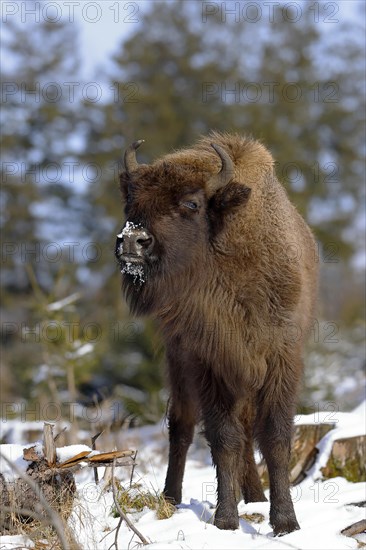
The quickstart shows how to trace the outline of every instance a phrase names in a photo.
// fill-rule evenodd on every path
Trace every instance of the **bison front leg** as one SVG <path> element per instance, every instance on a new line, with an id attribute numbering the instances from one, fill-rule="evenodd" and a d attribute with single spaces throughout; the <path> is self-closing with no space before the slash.
<path id="1" fill-rule="evenodd" d="M 238 419 L 219 412 L 211 410 L 205 417 L 205 434 L 211 448 L 212 459 L 217 471 L 217 506 L 214 523 L 219 529 L 236 530 L 239 526 L 239 521 L 237 507 L 237 495 L 239 491 L 239 487 L 238 483 L 240 467 L 240 461 L 243 450 L 243 443 L 242 430 Z"/>
<path id="2" fill-rule="evenodd" d="M 183 415 L 183 407 L 181 403 L 173 402 L 169 414 L 169 439 L 170 443 L 169 454 L 169 460 L 167 474 L 165 483 L 164 494 L 166 499 L 174 504 L 180 504 L 182 497 L 182 484 L 185 466 L 187 452 L 193 438 L 195 422 L 195 417 L 192 410 L 189 409 L 189 404 L 186 403 L 184 408 L 185 410 Z"/>

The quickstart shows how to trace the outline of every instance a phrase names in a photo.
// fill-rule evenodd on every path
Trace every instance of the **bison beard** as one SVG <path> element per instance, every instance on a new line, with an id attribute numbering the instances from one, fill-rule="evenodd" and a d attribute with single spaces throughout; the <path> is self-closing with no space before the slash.
<path id="1" fill-rule="evenodd" d="M 235 529 L 239 526 L 237 503 L 241 492 L 245 502 L 266 501 L 254 460 L 253 445 L 256 441 L 268 465 L 270 485 L 270 521 L 276 536 L 299 529 L 290 495 L 288 472 L 295 401 L 303 367 L 302 350 L 311 323 L 315 303 L 317 272 L 314 240 L 308 227 L 289 201 L 284 190 L 275 177 L 272 157 L 260 143 L 237 135 L 212 133 L 194 146 L 168 155 L 150 165 L 138 165 L 135 152 L 142 142 L 135 142 L 125 153 L 125 169 L 119 177 L 125 204 L 126 224 L 117 238 L 116 255 L 122 271 L 123 289 L 132 313 L 152 315 L 157 321 L 165 341 L 171 398 L 168 412 L 170 445 L 168 468 L 164 492 L 167 500 L 180 504 L 186 456 L 197 421 L 202 421 L 217 472 L 218 496 L 215 525 L 222 529 Z"/>

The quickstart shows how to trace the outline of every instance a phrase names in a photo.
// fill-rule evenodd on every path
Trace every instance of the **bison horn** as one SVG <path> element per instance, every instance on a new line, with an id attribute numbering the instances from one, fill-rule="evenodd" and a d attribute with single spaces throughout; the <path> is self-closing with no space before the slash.
<path id="1" fill-rule="evenodd" d="M 129 146 L 125 152 L 124 159 L 124 163 L 126 172 L 130 175 L 132 173 L 140 166 L 136 159 L 136 151 L 141 145 L 146 140 L 138 140 L 133 143 Z"/>
<path id="2" fill-rule="evenodd" d="M 209 189 L 215 192 L 229 183 L 229 181 L 233 178 L 234 174 L 234 165 L 232 160 L 226 151 L 221 147 L 214 143 L 210 144 L 219 156 L 222 162 L 222 166 L 220 172 L 216 174 L 210 178 L 207 184 Z"/>

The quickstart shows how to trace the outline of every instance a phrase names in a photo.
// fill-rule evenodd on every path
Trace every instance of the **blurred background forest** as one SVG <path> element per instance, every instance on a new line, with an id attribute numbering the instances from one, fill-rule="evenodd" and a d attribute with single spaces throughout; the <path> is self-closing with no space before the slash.
<path id="1" fill-rule="evenodd" d="M 83 24 L 94 24 L 96 44 L 103 42 L 103 33 L 98 26 L 98 10 L 113 9 L 114 24 L 127 29 L 114 52 L 90 78 L 84 75 L 78 21 L 71 20 L 63 2 L 3 2 L 2 71 L 2 98 L 1 229 L 2 233 L 1 316 L 2 341 L 1 372 L 2 417 L 30 420 L 75 420 L 82 424 L 97 417 L 118 427 L 126 418 L 137 424 L 158 421 L 164 413 L 167 396 L 164 390 L 164 352 L 151 321 L 131 318 L 120 293 L 120 275 L 113 255 L 115 236 L 124 223 L 117 176 L 124 148 L 137 138 L 147 140 L 138 157 L 143 163 L 190 142 L 211 129 L 241 132 L 262 140 L 276 158 L 278 175 L 292 199 L 312 227 L 318 240 L 321 277 L 319 306 L 306 355 L 307 367 L 299 411 L 353 409 L 364 396 L 365 367 L 364 344 L 364 187 L 365 9 L 364 2 L 199 2 L 174 0 L 162 2 L 92 2 L 83 14 Z"/>

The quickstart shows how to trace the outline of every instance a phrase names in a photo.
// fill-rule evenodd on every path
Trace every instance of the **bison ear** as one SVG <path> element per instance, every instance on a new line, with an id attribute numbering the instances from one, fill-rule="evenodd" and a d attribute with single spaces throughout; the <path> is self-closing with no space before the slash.
<path id="1" fill-rule="evenodd" d="M 230 183 L 223 188 L 217 191 L 211 198 L 209 202 L 209 208 L 217 213 L 219 212 L 223 213 L 227 213 L 233 209 L 237 207 L 245 205 L 249 198 L 252 189 L 241 184 L 234 183 Z"/>
<path id="2" fill-rule="evenodd" d="M 250 197 L 251 189 L 241 184 L 231 183 L 219 190 L 209 199 L 208 206 L 208 214 L 210 222 L 212 235 L 213 238 L 220 232 L 224 225 L 225 216 L 236 208 L 241 206 L 245 206 Z"/>

